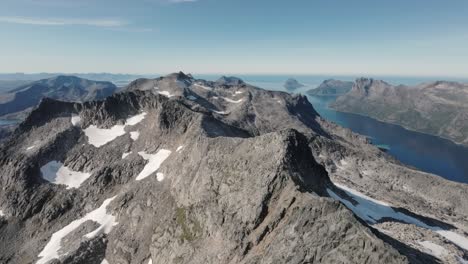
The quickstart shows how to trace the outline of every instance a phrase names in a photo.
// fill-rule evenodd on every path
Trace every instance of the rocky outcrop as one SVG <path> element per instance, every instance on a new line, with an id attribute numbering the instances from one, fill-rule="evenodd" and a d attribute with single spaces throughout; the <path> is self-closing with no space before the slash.
<path id="1" fill-rule="evenodd" d="M 306 92 L 308 95 L 315 96 L 339 96 L 343 95 L 347 93 L 351 90 L 353 86 L 353 82 L 341 81 L 339 80 L 329 79 L 321 83 L 317 88 L 309 90 Z"/>
<path id="2" fill-rule="evenodd" d="M 337 174 L 337 163 L 348 156 L 350 166 L 354 160 L 368 164 L 397 166 L 395 162 L 357 135 L 322 120 L 304 96 L 263 90 L 244 84 L 229 84 L 199 80 L 181 72 L 157 79 L 140 79 L 129 85 L 126 91 L 99 101 L 81 103 L 61 102 L 51 99 L 44 100 L 18 128 L 10 140 L 1 147 L 0 208 L 2 212 L 0 230 L 0 244 L 0 263 L 101 263 L 104 259 L 109 263 L 410 263 L 437 263 L 438 259 L 413 245 L 407 237 L 402 238 L 382 232 L 387 227 L 368 224 L 329 195 L 333 192 L 353 205 L 358 203 L 332 182 L 346 182 L 346 171 L 358 191 L 367 183 L 369 190 L 377 190 L 375 200 L 387 194 L 389 202 L 398 202 L 388 192 L 389 183 L 399 178 L 389 173 L 384 184 L 378 176 L 354 180 L 354 166 Z M 456 225 L 450 230 L 462 230 L 466 212 L 463 203 L 454 203 L 456 208 L 447 215 L 438 206 L 449 201 L 462 201 L 466 186 L 454 183 L 450 184 L 431 175 L 418 178 L 436 181 L 438 188 L 450 186 L 455 191 L 446 196 L 439 196 L 437 207 L 417 191 L 403 193 L 404 188 L 397 189 L 406 199 L 420 195 L 414 207 L 397 203 L 401 210 L 412 210 L 412 217 L 434 224 L 436 217 Z M 71 187 L 69 180 L 77 173 L 85 179 Z M 463 257 L 463 250 L 448 248 L 452 257 Z M 380 223 L 398 223 L 395 219 L 387 218 Z M 410 170 L 398 164 L 409 177 Z M 61 166 L 57 169 L 50 165 L 52 161 Z"/>
<path id="3" fill-rule="evenodd" d="M 460 144 L 468 145 L 468 107 L 466 103 L 468 100 L 468 85 L 459 83 L 441 81 L 421 84 L 414 86 L 406 86 L 402 85 L 396 86 L 391 85 L 382 81 L 364 78 L 359 78 L 356 82 L 351 91 L 347 94 L 340 97 L 330 106 L 339 111 L 350 112 L 365 115 L 386 122 L 397 124 L 409 129 L 446 138 Z"/>

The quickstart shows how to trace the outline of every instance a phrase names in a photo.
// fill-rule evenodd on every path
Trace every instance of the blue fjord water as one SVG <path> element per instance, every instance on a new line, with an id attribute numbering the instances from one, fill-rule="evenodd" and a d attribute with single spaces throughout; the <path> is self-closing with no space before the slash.
<path id="1" fill-rule="evenodd" d="M 332 109 L 328 108 L 328 104 L 335 99 L 333 98 L 314 97 L 308 96 L 309 100 L 320 115 L 326 119 L 348 128 L 355 132 L 366 136 L 370 138 L 374 144 L 387 149 L 387 153 L 395 157 L 403 163 L 422 171 L 432 173 L 453 181 L 468 183 L 468 148 L 456 144 L 448 140 L 425 134 L 407 130 L 400 126 L 381 122 L 371 118 L 354 114 L 337 112 Z M 253 85 L 270 90 L 277 90 L 286 91 L 283 87 L 285 80 L 291 76 L 307 86 L 295 91 L 304 94 L 306 90 L 317 87 L 323 80 L 331 78 L 343 80 L 354 80 L 354 77 L 346 76 L 297 76 L 247 75 L 240 77 L 247 82 Z M 401 84 L 412 85 L 423 82 L 447 79 L 445 78 L 377 77 L 375 79 L 381 79 L 393 84 Z M 214 80 L 217 76 L 196 76 L 199 77 Z M 467 82 L 468 80 L 464 79 L 455 79 L 451 78 L 447 80 L 456 81 Z"/>

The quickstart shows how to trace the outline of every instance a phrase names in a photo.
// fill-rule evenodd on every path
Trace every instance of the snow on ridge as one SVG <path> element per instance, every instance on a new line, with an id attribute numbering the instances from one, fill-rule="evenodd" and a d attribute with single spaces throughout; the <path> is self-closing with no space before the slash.
<path id="1" fill-rule="evenodd" d="M 418 241 L 419 244 L 429 251 L 430 254 L 436 257 L 441 257 L 448 254 L 448 252 L 445 248 L 430 241 Z"/>
<path id="2" fill-rule="evenodd" d="M 221 111 L 211 110 L 213 112 L 217 114 L 224 115 L 228 115 L 229 113 L 225 111 Z"/>
<path id="3" fill-rule="evenodd" d="M 38 254 L 39 259 L 36 264 L 43 264 L 47 263 L 51 260 L 60 258 L 68 253 L 59 253 L 61 249 L 61 242 L 63 238 L 64 238 L 84 223 L 88 221 L 92 221 L 98 223 L 99 227 L 93 231 L 83 236 L 88 239 L 93 238 L 102 233 L 108 234 L 112 231 L 113 227 L 117 225 L 116 217 L 107 213 L 106 207 L 117 197 L 115 196 L 111 198 L 106 200 L 105 200 L 101 206 L 93 211 L 90 212 L 83 217 L 79 219 L 73 221 L 69 224 L 52 235 L 49 241 L 42 251 Z"/>
<path id="4" fill-rule="evenodd" d="M 229 98 L 223 97 L 219 97 L 226 101 L 230 103 L 236 103 L 236 104 L 240 103 L 244 101 L 244 99 L 234 100 Z"/>
<path id="5" fill-rule="evenodd" d="M 131 133 L 130 131 L 130 136 L 133 141 L 139 140 L 138 139 L 140 135 L 140 132 L 138 131 L 132 131 Z"/>
<path id="6" fill-rule="evenodd" d="M 43 178 L 48 181 L 55 184 L 63 184 L 67 186 L 67 189 L 79 188 L 82 183 L 91 176 L 91 173 L 87 173 L 74 171 L 69 168 L 65 166 L 60 162 L 55 161 L 51 161 L 40 168 L 41 173 Z"/>
<path id="7" fill-rule="evenodd" d="M 159 169 L 160 165 L 169 157 L 172 152 L 172 151 L 164 149 L 160 149 L 156 154 L 148 154 L 145 152 L 138 152 L 138 153 L 143 159 L 148 160 L 148 162 L 143 169 L 136 178 L 137 181 L 143 180 Z"/>
<path id="8" fill-rule="evenodd" d="M 158 94 L 165 96 L 169 98 L 174 96 L 176 95 L 170 94 L 170 92 L 168 91 L 158 91 Z"/>
<path id="9" fill-rule="evenodd" d="M 112 141 L 118 137 L 124 135 L 126 126 L 133 126 L 141 122 L 146 117 L 147 113 L 144 112 L 137 115 L 127 118 L 124 125 L 114 125 L 113 127 L 106 129 L 99 128 L 94 125 L 90 125 L 88 128 L 84 129 L 84 133 L 88 138 L 88 142 L 96 147 L 100 147 Z"/>
<path id="10" fill-rule="evenodd" d="M 387 203 L 373 199 L 357 191 L 344 186 L 342 185 L 334 184 L 345 192 L 357 202 L 356 206 L 348 200 L 341 197 L 331 190 L 327 188 L 327 193 L 333 198 L 340 201 L 360 218 L 372 225 L 377 223 L 377 221 L 383 218 L 390 218 L 401 221 L 408 224 L 413 224 L 419 227 L 430 230 L 436 233 L 450 241 L 454 244 L 468 251 L 468 238 L 465 237 L 455 232 L 446 230 L 444 228 L 436 226 L 431 226 L 425 223 L 420 220 L 401 212 L 396 211 Z"/>
<path id="11" fill-rule="evenodd" d="M 214 88 L 203 85 L 195 83 L 194 86 L 201 88 L 205 90 L 212 91 L 213 89 Z"/>
<path id="12" fill-rule="evenodd" d="M 81 122 L 81 117 L 79 115 L 73 114 L 72 114 L 71 118 L 71 122 L 73 126 L 79 126 Z"/>

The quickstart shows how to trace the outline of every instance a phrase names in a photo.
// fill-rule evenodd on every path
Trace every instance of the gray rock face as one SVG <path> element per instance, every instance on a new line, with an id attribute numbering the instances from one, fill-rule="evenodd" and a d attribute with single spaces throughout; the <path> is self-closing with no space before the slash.
<path id="1" fill-rule="evenodd" d="M 339 80 L 329 79 L 321 83 L 317 88 L 313 89 L 307 91 L 307 94 L 313 96 L 338 96 L 343 95 L 347 93 L 351 90 L 353 86 L 353 82 L 341 81 Z"/>
<path id="2" fill-rule="evenodd" d="M 372 117 L 382 121 L 397 124 L 413 130 L 446 138 L 460 144 L 468 145 L 468 84 L 441 81 L 422 84 L 410 87 L 401 85 L 394 86 L 384 82 L 372 79 L 360 78 L 356 82 L 352 89 L 349 93 L 338 98 L 332 107 L 340 111 L 356 113 Z"/>
<path id="3" fill-rule="evenodd" d="M 304 85 L 300 83 L 295 79 L 289 78 L 291 79 L 286 80 L 284 86 L 287 90 L 292 91 L 302 87 L 304 87 Z"/>
<path id="4" fill-rule="evenodd" d="M 331 181 L 346 182 L 348 175 L 351 185 L 362 192 L 362 185 L 375 192 L 374 198 L 396 203 L 402 209 L 412 210 L 413 216 L 425 222 L 423 215 L 446 220 L 461 230 L 467 215 L 463 202 L 468 188 L 462 184 L 450 183 L 431 175 L 424 175 L 399 165 L 357 135 L 322 120 L 304 96 L 262 90 L 246 84 L 228 84 L 194 79 L 189 75 L 179 73 L 152 80 L 140 79 L 130 84 L 126 91 L 99 101 L 80 103 L 61 102 L 50 99 L 43 100 L 1 148 L 0 207 L 2 214 L 0 228 L 0 262 L 9 263 L 100 263 L 105 259 L 111 263 L 194 263 L 438 263 L 437 259 L 414 246 L 408 238 L 377 231 L 391 229 L 395 219 L 384 219 L 380 222 L 389 226 L 370 226 L 329 195 L 331 191 L 355 204 L 353 199 Z M 366 164 L 380 166 L 387 163 L 406 173 L 412 192 L 405 192 L 403 187 L 393 186 L 405 198 L 418 197 L 416 202 L 406 206 L 387 190 L 400 179 L 387 170 L 390 175 L 360 178 L 353 173 Z M 451 188 L 457 191 L 429 200 L 413 188 L 412 175 L 437 183 L 438 188 Z M 78 186 L 55 184 L 44 179 L 44 173 L 55 172 L 48 164 L 52 161 L 60 162 L 59 179 L 78 179 L 78 172 L 88 175 Z M 337 170 L 336 163 L 349 156 L 349 169 Z M 454 202 L 454 207 L 448 216 L 440 204 Z M 450 257 L 463 256 L 463 250 L 453 247 Z"/>

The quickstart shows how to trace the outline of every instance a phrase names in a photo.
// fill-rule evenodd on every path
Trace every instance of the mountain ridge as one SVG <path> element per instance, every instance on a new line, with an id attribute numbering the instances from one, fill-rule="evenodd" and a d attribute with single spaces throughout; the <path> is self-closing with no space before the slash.
<path id="1" fill-rule="evenodd" d="M 422 215 L 455 223 L 451 230 L 464 230 L 466 211 L 462 202 L 467 186 L 446 181 L 435 176 L 411 172 L 365 141 L 363 137 L 321 119 L 304 96 L 293 96 L 287 93 L 267 91 L 247 85 L 228 85 L 194 79 L 188 75 L 177 74 L 152 80 L 140 80 L 128 86 L 128 90 L 99 101 L 76 103 L 44 99 L 1 148 L 0 166 L 5 173 L 1 175 L 0 208 L 4 215 L 1 219 L 0 237 L 9 244 L 0 244 L 0 260 L 10 263 L 26 263 L 50 259 L 71 263 L 100 263 L 105 259 L 110 263 L 166 263 L 176 261 L 180 263 L 233 263 L 310 262 L 337 263 L 345 259 L 353 263 L 437 263 L 438 259 L 409 244 L 408 240 L 417 232 L 408 224 L 409 237 L 387 237 L 360 219 L 343 205 L 329 197 L 330 191 L 351 202 L 356 203 L 336 182 L 346 182 L 356 190 L 373 189 L 380 199 L 384 197 L 409 210 L 422 221 Z M 80 186 L 69 189 L 64 185 L 46 181 L 40 171 L 53 160 L 72 172 L 89 173 L 88 177 Z M 450 188 L 452 192 L 441 192 L 429 200 L 421 196 L 429 192 L 411 192 L 402 188 L 399 180 L 403 176 L 405 184 L 415 190 L 418 179 L 431 180 L 439 189 Z M 369 169 L 367 162 L 383 169 L 375 176 L 355 174 L 354 170 Z M 57 243 L 52 234 L 64 234 L 57 252 L 44 250 Z M 449 200 L 456 206 L 448 213 L 440 212 L 444 207 L 438 204 Z M 92 139 L 101 136 L 100 132 L 107 134 L 104 145 L 94 145 Z M 396 223 L 387 219 L 376 227 L 390 230 Z M 134 177 L 151 168 L 151 173 L 140 180 Z M 463 254 L 449 244 L 444 244 L 452 254 Z M 395 191 L 402 201 L 414 201 L 406 206 L 394 197 Z M 96 212 L 104 212 L 105 219 L 96 218 Z M 163 151 L 170 154 L 159 163 Z M 394 190 L 390 194 L 385 191 L 390 187 Z"/>

